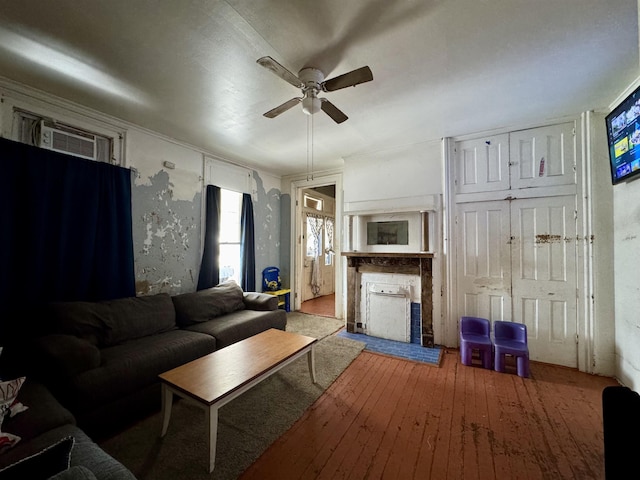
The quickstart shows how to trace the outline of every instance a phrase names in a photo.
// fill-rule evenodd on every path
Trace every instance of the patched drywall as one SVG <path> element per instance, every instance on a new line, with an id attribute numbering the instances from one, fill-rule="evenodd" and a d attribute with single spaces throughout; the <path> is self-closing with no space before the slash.
<path id="1" fill-rule="evenodd" d="M 197 283 L 200 260 L 201 242 L 201 192 L 195 192 L 192 200 L 176 199 L 174 195 L 174 186 L 167 171 L 161 170 L 143 183 L 136 183 L 132 190 L 133 237 L 134 247 L 136 286 L 136 295 L 148 295 L 162 292 L 172 294 L 195 291 Z"/>
<path id="2" fill-rule="evenodd" d="M 271 188 L 267 191 L 263 180 L 257 171 L 253 171 L 254 191 L 253 201 L 254 217 L 256 276 L 256 289 L 261 290 L 262 270 L 267 267 L 272 266 L 280 267 L 280 225 L 281 221 L 280 202 L 281 193 L 279 189 L 275 188 Z"/>

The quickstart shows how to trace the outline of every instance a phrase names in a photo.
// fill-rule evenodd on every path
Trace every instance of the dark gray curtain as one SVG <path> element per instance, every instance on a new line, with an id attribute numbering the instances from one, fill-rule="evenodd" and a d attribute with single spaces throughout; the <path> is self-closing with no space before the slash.
<path id="1" fill-rule="evenodd" d="M 0 197 L 0 304 L 19 312 L 18 316 L 4 316 L 0 328 L 0 334 L 19 333 L 15 329 L 21 323 L 29 325 L 27 309 L 35 309 L 51 301 L 96 301 L 136 295 L 132 232 L 131 195 L 131 170 L 104 163 L 83 159 L 0 138 L 0 159 L 3 179 Z"/>
<path id="2" fill-rule="evenodd" d="M 219 284 L 219 249 L 220 209 L 220 204 L 221 196 L 219 187 L 212 185 L 207 185 L 206 192 L 206 214 L 204 247 L 199 276 L 197 290 L 210 288 Z"/>
<path id="3" fill-rule="evenodd" d="M 254 218 L 251 194 L 244 193 L 242 199 L 241 226 L 241 247 L 240 276 L 241 286 L 244 291 L 255 291 L 255 250 L 254 227 Z"/>

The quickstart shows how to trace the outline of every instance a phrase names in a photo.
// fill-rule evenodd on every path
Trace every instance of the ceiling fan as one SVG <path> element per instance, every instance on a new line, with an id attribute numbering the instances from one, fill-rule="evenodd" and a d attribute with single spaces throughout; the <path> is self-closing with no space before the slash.
<path id="1" fill-rule="evenodd" d="M 258 58 L 257 63 L 266 68 L 295 87 L 300 88 L 304 96 L 293 98 L 269 111 L 263 114 L 266 118 L 273 118 L 288 110 L 297 104 L 301 102 L 303 111 L 309 116 L 322 110 L 338 124 L 343 122 L 349 118 L 327 99 L 318 97 L 319 92 L 329 92 L 356 85 L 373 80 L 372 73 L 368 65 L 330 79 L 325 80 L 323 72 L 318 69 L 309 67 L 301 69 L 297 76 L 269 56 Z"/>

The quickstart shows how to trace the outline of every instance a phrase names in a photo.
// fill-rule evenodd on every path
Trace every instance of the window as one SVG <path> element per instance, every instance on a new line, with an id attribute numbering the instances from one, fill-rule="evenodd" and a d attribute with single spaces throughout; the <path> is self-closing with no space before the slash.
<path id="1" fill-rule="evenodd" d="M 307 214 L 307 229 L 306 236 L 307 240 L 306 251 L 306 256 L 313 257 L 319 257 L 323 248 L 322 244 L 323 222 L 323 218 L 312 214 Z"/>
<path id="2" fill-rule="evenodd" d="M 333 257 L 334 253 L 333 246 L 333 239 L 334 219 L 331 217 L 323 217 L 311 213 L 307 213 L 306 252 L 306 256 L 315 258 L 324 255 L 324 261 L 325 265 L 329 266 L 333 264 Z"/>
<path id="3" fill-rule="evenodd" d="M 329 266 L 333 264 L 333 256 L 334 254 L 333 241 L 334 219 L 331 217 L 325 217 L 325 247 L 324 251 L 325 257 L 325 265 Z"/>
<path id="4" fill-rule="evenodd" d="M 219 242 L 220 246 L 219 262 L 220 270 L 220 283 L 231 279 L 240 284 L 240 266 L 241 252 L 240 248 L 241 238 L 241 218 L 242 194 L 229 190 L 221 189 L 220 224 Z"/>
<path id="5" fill-rule="evenodd" d="M 313 209 L 318 211 L 322 211 L 323 209 L 323 200 L 318 198 L 313 197 L 306 194 L 304 196 L 304 207 Z"/>

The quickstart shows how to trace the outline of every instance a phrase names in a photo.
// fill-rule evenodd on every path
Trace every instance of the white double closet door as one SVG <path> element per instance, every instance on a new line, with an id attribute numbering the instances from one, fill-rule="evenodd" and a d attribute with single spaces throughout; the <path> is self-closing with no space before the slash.
<path id="1" fill-rule="evenodd" d="M 455 230 L 457 307 L 459 315 L 474 315 L 496 320 L 507 320 L 527 324 L 530 359 L 575 368 L 578 362 L 577 327 L 577 264 L 576 149 L 574 123 L 569 123 L 456 143 L 455 187 Z"/>

